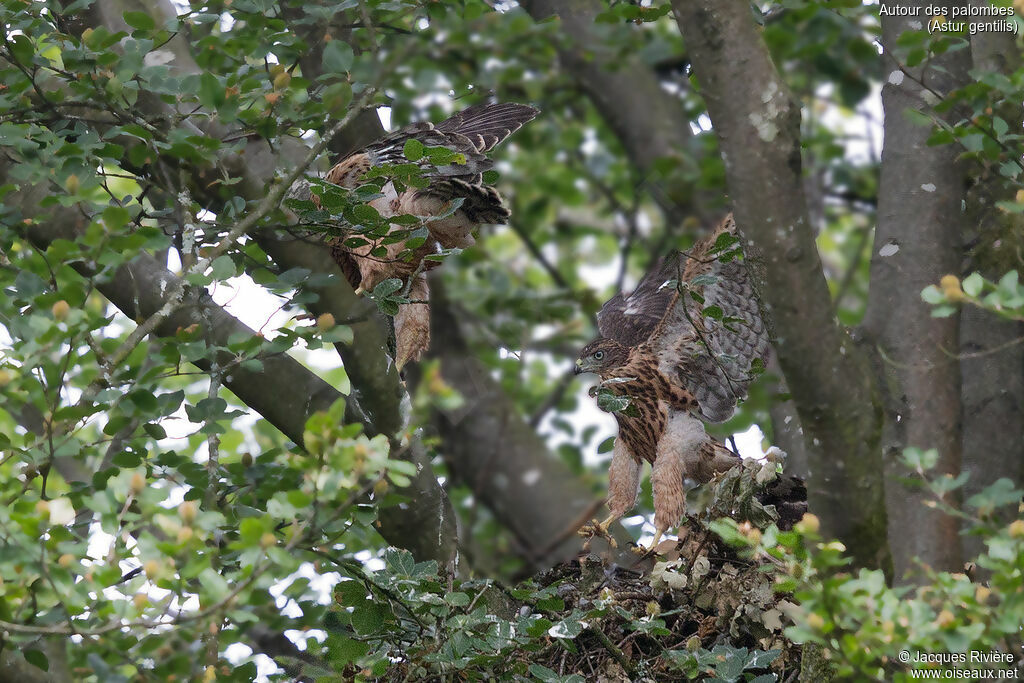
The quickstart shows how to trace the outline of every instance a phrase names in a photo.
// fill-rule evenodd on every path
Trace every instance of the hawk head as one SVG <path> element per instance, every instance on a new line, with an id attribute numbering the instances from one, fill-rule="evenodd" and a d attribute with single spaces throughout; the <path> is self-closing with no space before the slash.
<path id="1" fill-rule="evenodd" d="M 602 337 L 588 344 L 581 352 L 575 364 L 575 374 L 591 372 L 598 374 L 604 379 L 606 375 L 615 376 L 609 372 L 627 364 L 630 348 L 612 339 Z"/>

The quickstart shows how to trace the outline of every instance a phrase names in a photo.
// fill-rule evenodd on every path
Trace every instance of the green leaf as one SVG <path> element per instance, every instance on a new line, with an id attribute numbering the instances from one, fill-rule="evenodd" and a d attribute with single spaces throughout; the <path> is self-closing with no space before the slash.
<path id="1" fill-rule="evenodd" d="M 378 211 L 373 207 L 367 204 L 358 204 L 352 208 L 352 215 L 358 223 L 371 225 L 380 221 L 381 217 Z"/>
<path id="2" fill-rule="evenodd" d="M 216 109 L 225 102 L 225 90 L 223 86 L 213 74 L 209 72 L 205 72 L 200 76 L 199 99 L 201 104 L 205 107 L 211 109 Z"/>
<path id="3" fill-rule="evenodd" d="M 773 661 L 781 654 L 781 650 L 777 649 L 765 651 L 756 650 L 751 653 L 749 660 L 747 664 L 747 668 L 764 668 Z"/>
<path id="4" fill-rule="evenodd" d="M 469 604 L 470 600 L 469 595 L 463 592 L 456 591 L 446 594 L 444 600 L 450 605 L 457 607 L 463 607 Z"/>
<path id="5" fill-rule="evenodd" d="M 723 318 L 724 314 L 723 310 L 719 306 L 715 305 L 705 307 L 702 311 L 702 316 L 710 318 L 720 320 Z"/>
<path id="6" fill-rule="evenodd" d="M 383 559 L 385 565 L 385 569 L 391 574 L 397 576 L 407 576 L 411 575 L 415 567 L 415 561 L 411 553 L 406 550 L 394 548 L 388 548 L 385 552 Z"/>
<path id="7" fill-rule="evenodd" d="M 1015 487 L 1013 482 L 1009 478 L 1001 477 L 981 491 L 967 499 L 966 504 L 973 508 L 992 507 L 996 508 L 1012 504 L 1017 504 L 1022 496 L 1021 490 Z"/>
<path id="8" fill-rule="evenodd" d="M 25 34 L 17 34 L 9 38 L 11 51 L 16 59 L 23 65 L 31 65 L 34 53 L 34 46 L 32 41 Z"/>
<path id="9" fill-rule="evenodd" d="M 354 610 L 351 615 L 351 620 L 352 626 L 356 633 L 360 635 L 371 635 L 379 632 L 384 629 L 387 614 L 382 606 L 368 601 Z"/>
<path id="10" fill-rule="evenodd" d="M 339 669 L 363 656 L 368 652 L 370 647 L 369 643 L 349 638 L 338 638 L 330 637 L 327 643 L 331 663 Z"/>
<path id="11" fill-rule="evenodd" d="M 923 290 L 922 289 L 921 296 L 922 300 L 929 304 L 936 305 L 945 303 L 946 299 L 941 290 L 936 285 L 930 285 Z"/>
<path id="12" fill-rule="evenodd" d="M 1005 303 L 1015 298 L 1018 294 L 1018 280 L 1019 276 L 1017 270 L 1011 270 L 1004 275 L 1000 280 L 998 284 L 998 288 L 1004 299 Z"/>
<path id="13" fill-rule="evenodd" d="M 424 151 L 424 145 L 418 140 L 410 138 L 405 143 L 403 149 L 403 154 L 408 160 L 413 162 L 418 161 L 423 157 Z"/>
<path id="14" fill-rule="evenodd" d="M 128 11 L 123 14 L 123 18 L 126 24 L 138 30 L 149 31 L 155 29 L 155 23 L 152 17 L 147 13 L 139 11 Z"/>
<path id="15" fill-rule="evenodd" d="M 389 278 L 376 285 L 372 293 L 374 298 L 384 298 L 388 297 L 401 289 L 403 285 L 402 279 L 396 278 Z"/>
<path id="16" fill-rule="evenodd" d="M 998 116 L 994 116 L 992 121 L 993 129 L 998 137 L 1004 136 L 1008 131 L 1008 126 L 1007 122 Z"/>
<path id="17" fill-rule="evenodd" d="M 597 400 L 597 404 L 600 409 L 606 412 L 610 412 L 614 413 L 623 411 L 630 406 L 630 400 L 628 396 L 623 396 L 615 394 L 607 390 L 602 390 L 598 392 Z"/>
<path id="18" fill-rule="evenodd" d="M 981 293 L 984 283 L 983 279 L 979 273 L 975 272 L 970 275 L 962 281 L 962 289 L 968 296 L 975 297 Z"/>
<path id="19" fill-rule="evenodd" d="M 534 638 L 544 636 L 552 625 L 552 623 L 549 619 L 542 617 L 536 619 L 526 627 L 526 634 Z"/>
<path id="20" fill-rule="evenodd" d="M 200 584 L 204 592 L 211 597 L 213 602 L 219 602 L 228 596 L 231 591 L 229 584 L 218 572 L 211 567 L 205 567 L 199 574 Z"/>
<path id="21" fill-rule="evenodd" d="M 323 53 L 322 62 L 325 74 L 332 75 L 346 73 L 351 69 L 354 58 L 354 54 L 352 48 L 346 43 L 340 40 L 331 40 L 324 46 Z"/>
<path id="22" fill-rule="evenodd" d="M 26 661 L 43 671 L 48 671 L 48 660 L 45 654 L 41 650 L 35 649 L 28 649 L 24 651 L 23 655 Z"/>
<path id="23" fill-rule="evenodd" d="M 156 423 L 148 423 L 143 426 L 144 431 L 150 436 L 155 439 L 163 439 L 167 437 L 166 432 L 162 426 Z"/>
<path id="24" fill-rule="evenodd" d="M 125 208 L 118 206 L 109 206 L 103 210 L 102 215 L 103 221 L 108 230 L 115 232 L 129 223 L 132 217 L 130 212 Z"/>
<path id="25" fill-rule="evenodd" d="M 712 274 L 709 273 L 705 274 L 699 275 L 689 280 L 688 284 L 691 286 L 705 286 L 715 284 L 719 281 L 719 278 Z M 677 284 L 675 281 L 671 281 L 668 285 L 673 287 Z"/>
<path id="26" fill-rule="evenodd" d="M 529 673 L 545 683 L 552 683 L 560 680 L 560 676 L 553 670 L 538 664 L 531 664 L 529 668 Z"/>
<path id="27" fill-rule="evenodd" d="M 212 265 L 212 276 L 214 280 L 224 280 L 234 276 L 236 272 L 234 263 L 230 256 L 226 255 L 222 255 L 215 259 Z"/>
<path id="28" fill-rule="evenodd" d="M 610 451 L 614 448 L 615 438 L 617 438 L 613 436 L 607 438 L 598 446 L 597 453 L 600 454 L 606 453 Z"/>

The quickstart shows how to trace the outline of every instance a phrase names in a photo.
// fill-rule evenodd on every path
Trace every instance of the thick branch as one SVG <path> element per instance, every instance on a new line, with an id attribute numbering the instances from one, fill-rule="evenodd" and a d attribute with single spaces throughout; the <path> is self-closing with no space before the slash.
<path id="1" fill-rule="evenodd" d="M 842 539 L 859 565 L 880 568 L 888 565 L 879 439 L 881 426 L 877 395 L 863 354 L 841 328 L 835 318 L 809 220 L 802 182 L 799 129 L 800 109 L 776 69 L 751 17 L 749 4 L 741 0 L 675 0 L 673 8 L 720 143 L 737 222 L 752 246 L 755 280 L 775 326 L 777 354 L 804 430 L 811 473 L 810 506 L 822 519 L 826 534 Z"/>
<path id="2" fill-rule="evenodd" d="M 698 172 L 698 152 L 681 99 L 664 90 L 655 71 L 637 55 L 621 55 L 601 34 L 601 29 L 608 29 L 607 25 L 596 24 L 594 19 L 607 5 L 596 0 L 522 0 L 521 4 L 534 19 L 540 21 L 556 14 L 560 19 L 564 40 L 557 48 L 561 66 L 587 94 L 601 115 L 616 134 L 630 160 L 639 171 L 644 185 L 666 215 L 668 226 L 678 226 L 690 212 L 710 222 L 716 209 L 705 197 L 695 201 L 694 179 Z M 666 158 L 673 159 L 674 172 L 666 173 L 655 170 L 656 161 Z"/>

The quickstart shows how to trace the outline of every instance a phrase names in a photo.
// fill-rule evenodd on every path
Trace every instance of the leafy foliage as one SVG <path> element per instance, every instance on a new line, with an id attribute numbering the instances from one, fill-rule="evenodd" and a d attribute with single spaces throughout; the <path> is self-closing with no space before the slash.
<path id="1" fill-rule="evenodd" d="M 1023 607 L 1019 583 L 1024 564 L 1024 523 L 1019 518 L 1022 492 L 1004 477 L 966 500 L 962 510 L 953 505 L 955 494 L 967 480 L 966 473 L 956 477 L 931 475 L 938 458 L 937 451 L 905 450 L 903 460 L 916 480 L 930 490 L 932 506 L 967 522 L 966 532 L 983 538 L 986 550 L 973 561 L 977 575 L 936 571 L 925 565 L 920 566 L 919 588 L 889 586 L 882 570 L 852 572 L 842 543 L 821 541 L 817 518 L 808 514 L 791 532 L 769 527 L 761 534 L 745 533 L 733 519 L 723 519 L 715 528 L 730 542 L 749 549 L 753 557 L 772 557 L 778 569 L 774 590 L 792 595 L 798 606 L 791 604 L 788 616 L 794 621 L 785 634 L 795 642 L 822 646 L 825 660 L 841 676 L 867 680 L 918 680 L 923 672 L 936 670 L 945 677 L 971 676 L 978 669 L 1012 671 L 1019 663 L 1011 653 L 1019 652 L 1022 644 L 1019 624 L 1005 615 L 1019 613 Z M 970 659 L 971 652 L 1004 655 L 1001 661 Z M 934 653 L 948 653 L 953 661 L 939 661 Z"/>
<path id="2" fill-rule="evenodd" d="M 503 680 L 586 681 L 579 671 L 593 671 L 616 680 L 662 680 L 697 679 L 725 681 L 774 681 L 795 664 L 797 651 L 781 638 L 785 622 L 769 576 L 759 562 L 749 563 L 719 541 L 703 523 L 694 520 L 681 529 L 679 545 L 669 550 L 650 576 L 623 568 L 609 575 L 603 562 L 593 557 L 562 565 L 511 588 L 491 579 L 446 580 L 434 562 L 417 562 L 407 551 L 387 550 L 380 569 L 365 572 L 355 561 L 342 563 L 349 578 L 334 586 L 334 600 L 323 618 L 329 636 L 320 646 L 343 679 L 419 680 L 454 674 L 467 680 Z M 752 496 L 776 475 L 774 464 L 762 473 L 759 467 L 738 468 L 713 488 L 713 510 L 745 507 L 735 493 Z M 764 510 L 766 519 L 776 519 L 773 512 Z"/>

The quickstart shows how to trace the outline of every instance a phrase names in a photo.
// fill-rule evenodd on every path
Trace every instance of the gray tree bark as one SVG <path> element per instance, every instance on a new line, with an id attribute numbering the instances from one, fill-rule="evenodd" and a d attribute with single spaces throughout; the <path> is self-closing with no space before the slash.
<path id="1" fill-rule="evenodd" d="M 886 421 L 883 437 L 890 538 L 897 578 L 913 567 L 915 556 L 939 570 L 956 570 L 962 566 L 957 520 L 923 504 L 932 494 L 902 483 L 909 473 L 899 458 L 907 446 L 939 449 L 938 473 L 959 474 L 961 449 L 960 370 L 955 354 L 959 341 L 959 315 L 933 319 L 930 307 L 921 300 L 920 291 L 946 274 L 959 272 L 962 252 L 964 168 L 955 161 L 960 151 L 955 145 L 930 146 L 925 143 L 932 130 L 908 117 L 907 110 L 929 110 L 927 89 L 943 95 L 964 81 L 969 57 L 963 50 L 932 57 L 927 68 L 902 68 L 899 53 L 892 53 L 902 32 L 923 30 L 917 18 L 882 16 L 883 40 L 891 73 L 881 93 L 885 117 L 877 228 L 871 263 L 869 298 L 863 328 L 877 350 L 876 368 L 885 396 Z M 926 2 L 897 3 L 922 8 Z"/>
<path id="2" fill-rule="evenodd" d="M 1001 477 L 1008 477 L 1019 485 L 1024 481 L 1024 342 L 1024 324 L 1005 320 L 973 307 L 966 307 L 961 311 L 960 342 L 962 383 L 961 388 L 963 435 L 962 470 L 970 475 L 963 491 L 965 498 L 975 494 Z M 994 206 L 994 201 L 1013 198 L 1016 188 L 991 169 L 984 169 L 976 174 L 967 195 L 966 243 L 975 245 L 968 253 L 965 274 L 976 270 L 994 281 L 1010 270 L 1020 268 L 1020 254 L 1024 252 L 1024 223 L 1019 216 L 1002 212 Z M 980 32 L 971 37 L 971 56 L 974 69 L 1008 75 L 1021 66 L 1022 58 L 1011 33 Z M 1004 102 L 997 112 L 1013 127 L 1021 125 L 1022 113 L 1018 102 Z M 974 557 L 985 548 L 977 536 L 962 536 L 965 559 Z M 974 0 L 974 4 L 983 5 L 982 0 Z"/>
<path id="3" fill-rule="evenodd" d="M 842 540 L 858 566 L 888 568 L 889 552 L 885 537 L 885 513 L 879 444 L 881 421 L 877 395 L 864 355 L 836 321 L 808 216 L 801 174 L 800 110 L 776 69 L 751 17 L 749 5 L 741 0 L 675 0 L 673 8 L 721 146 L 737 222 L 752 246 L 755 281 L 775 326 L 775 348 L 803 426 L 809 464 L 809 506 L 822 520 L 823 533 Z"/>

